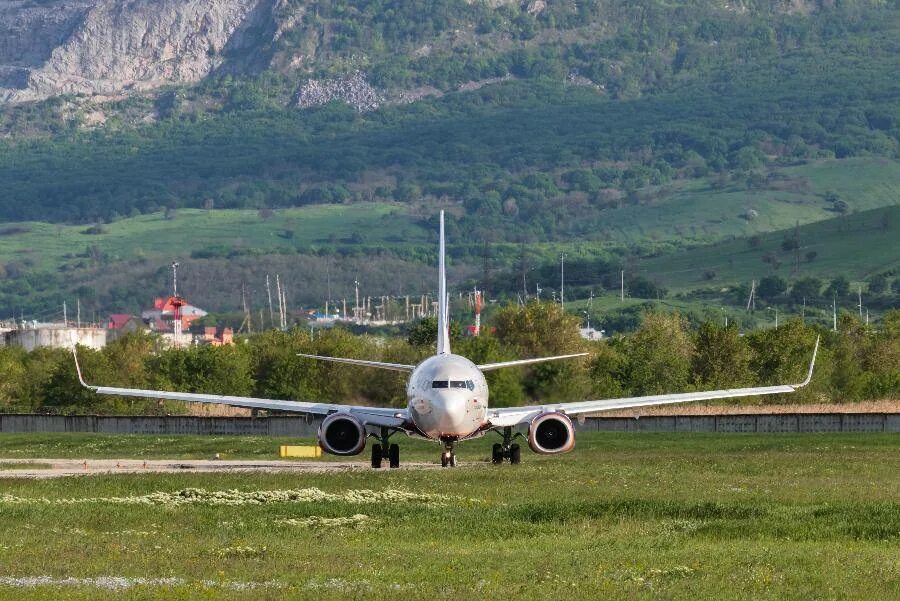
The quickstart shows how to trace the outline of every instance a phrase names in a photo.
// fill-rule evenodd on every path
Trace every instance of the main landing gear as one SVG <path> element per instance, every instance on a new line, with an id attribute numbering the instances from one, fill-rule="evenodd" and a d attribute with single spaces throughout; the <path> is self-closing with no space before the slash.
<path id="1" fill-rule="evenodd" d="M 511 465 L 519 464 L 521 460 L 521 449 L 519 445 L 512 442 L 514 436 L 511 427 L 507 427 L 502 430 L 503 443 L 495 443 L 492 448 L 492 463 L 496 465 L 502 464 L 507 458 Z"/>
<path id="2" fill-rule="evenodd" d="M 455 467 L 458 465 L 455 453 L 455 441 L 447 440 L 444 443 L 444 450 L 441 455 L 441 467 Z"/>
<path id="3" fill-rule="evenodd" d="M 399 468 L 400 464 L 399 455 L 399 445 L 389 443 L 389 438 L 392 433 L 386 428 L 381 428 L 380 435 L 376 437 L 380 440 L 380 444 L 378 443 L 372 445 L 371 454 L 371 468 L 378 469 L 382 467 L 382 461 L 384 457 L 388 458 L 390 468 Z"/>

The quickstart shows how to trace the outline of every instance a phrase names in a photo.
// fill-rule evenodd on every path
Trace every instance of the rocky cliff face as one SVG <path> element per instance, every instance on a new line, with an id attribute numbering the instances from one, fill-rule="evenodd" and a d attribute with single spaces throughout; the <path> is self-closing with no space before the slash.
<path id="1" fill-rule="evenodd" d="M 13 101 L 33 100 L 62 93 L 113 94 L 128 89 L 146 89 L 172 82 L 193 82 L 199 80 L 224 63 L 229 53 L 249 46 L 243 35 L 250 30 L 258 33 L 267 13 L 271 13 L 274 0 L 14 0 L 0 4 L 0 100 Z"/>

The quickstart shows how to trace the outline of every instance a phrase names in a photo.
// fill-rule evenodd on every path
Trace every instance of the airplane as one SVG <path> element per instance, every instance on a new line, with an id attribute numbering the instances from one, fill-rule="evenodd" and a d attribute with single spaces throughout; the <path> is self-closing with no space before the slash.
<path id="1" fill-rule="evenodd" d="M 219 404 L 239 407 L 310 415 L 322 418 L 317 434 L 319 444 L 326 453 L 341 456 L 354 456 L 363 452 L 368 438 L 376 439 L 371 448 L 371 467 L 380 468 L 385 457 L 392 469 L 400 466 L 399 445 L 389 441 L 397 433 L 442 444 L 441 466 L 457 466 L 456 444 L 495 432 L 503 439 L 492 446 L 492 464 L 520 464 L 521 448 L 514 440 L 524 438 L 531 450 L 539 454 L 565 454 L 574 448 L 576 433 L 572 418 L 600 411 L 725 398 L 790 393 L 810 384 L 819 343 L 817 338 L 805 380 L 798 384 L 742 388 L 500 408 L 490 407 L 488 385 L 483 373 L 494 370 L 586 356 L 582 353 L 524 359 L 479 365 L 460 355 L 451 353 L 449 333 L 449 301 L 446 278 L 444 214 L 441 210 L 439 241 L 439 282 L 436 353 L 416 365 L 399 364 L 348 358 L 298 354 L 299 357 L 408 373 L 407 395 L 408 403 L 405 409 L 362 406 L 99 386 L 85 383 L 75 348 L 73 352 L 78 379 L 82 386 L 98 394 Z"/>

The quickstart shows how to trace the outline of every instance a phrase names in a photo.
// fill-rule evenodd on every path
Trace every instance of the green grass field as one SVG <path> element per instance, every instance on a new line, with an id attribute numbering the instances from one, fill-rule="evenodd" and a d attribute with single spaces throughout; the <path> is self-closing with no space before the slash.
<path id="1" fill-rule="evenodd" d="M 893 206 L 863 212 L 836 219 L 799 226 L 800 253 L 801 257 L 799 277 L 813 276 L 828 279 L 839 273 L 848 274 L 861 280 L 873 274 L 900 267 L 900 203 Z M 721 284 L 747 283 L 773 273 L 772 267 L 761 260 L 766 255 L 774 252 L 781 266 L 773 272 L 783 277 L 794 277 L 794 253 L 783 251 L 781 245 L 785 238 L 793 236 L 793 228 L 759 235 L 759 246 L 751 247 L 747 238 L 735 239 L 642 260 L 638 263 L 638 272 L 673 290 L 681 290 Z M 815 258 L 810 262 L 806 257 L 806 252 L 816 252 Z M 704 277 L 706 271 L 712 271 L 716 274 L 711 280 Z"/>
<path id="2" fill-rule="evenodd" d="M 395 246 L 424 246 L 429 252 L 433 251 L 435 233 L 423 227 L 407 205 L 392 203 L 366 203 L 347 205 L 319 205 L 280 210 L 265 216 L 254 210 L 177 210 L 173 219 L 166 219 L 162 213 L 137 216 L 102 225 L 102 233 L 86 234 L 86 225 L 59 225 L 35 222 L 9 223 L 0 228 L 0 262 L 9 263 L 27 260 L 34 269 L 57 269 L 63 265 L 77 266 L 86 262 L 79 254 L 96 245 L 111 261 L 170 259 L 173 251 L 184 258 L 196 251 L 240 249 L 263 253 L 297 248 L 346 246 L 357 243 L 388 248 Z M 866 158 L 814 162 L 806 165 L 778 169 L 779 181 L 791 183 L 783 190 L 717 190 L 702 180 L 680 183 L 653 202 L 606 211 L 602 231 L 597 232 L 598 241 L 577 241 L 530 245 L 533 252 L 550 257 L 564 248 L 578 255 L 586 246 L 613 246 L 660 243 L 671 244 L 712 242 L 735 236 L 746 236 L 834 218 L 822 196 L 826 191 L 837 191 L 857 212 L 896 204 L 900 185 L 900 162 L 883 159 Z M 752 224 L 739 216 L 751 207 L 760 215 Z M 449 240 L 451 246 L 460 240 Z"/>
<path id="3" fill-rule="evenodd" d="M 250 598 L 369 599 L 396 598 L 577 599 L 600 598 L 655 599 L 896 599 L 900 594 L 900 438 L 895 435 L 715 435 L 594 433 L 582 435 L 574 453 L 561 457 L 526 456 L 520 467 L 487 465 L 490 438 L 460 446 L 461 468 L 375 471 L 363 469 L 326 474 L 183 474 L 82 477 L 41 481 L 0 478 L 0 597 L 17 599 L 96 598 Z M 0 436 L 0 457 L 15 457 L 203 456 L 217 448 L 232 457 L 273 457 L 278 440 L 261 438 L 228 440 L 193 437 L 119 437 L 64 434 Z M 404 459 L 435 460 L 438 447 L 403 441 Z M 243 491 L 224 496 L 178 490 Z M 293 491 L 294 500 L 268 491 Z M 26 577 L 48 577 L 43 586 Z"/>

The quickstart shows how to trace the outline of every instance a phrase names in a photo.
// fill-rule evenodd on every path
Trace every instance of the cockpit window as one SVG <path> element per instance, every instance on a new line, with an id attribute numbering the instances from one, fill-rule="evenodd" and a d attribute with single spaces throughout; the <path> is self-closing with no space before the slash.
<path id="1" fill-rule="evenodd" d="M 467 388 L 467 384 L 466 381 L 450 381 L 450 388 L 462 389 Z"/>
<path id="2" fill-rule="evenodd" d="M 434 380 L 432 383 L 432 388 L 435 389 L 443 389 L 448 388 L 448 381 L 444 380 Z"/>

